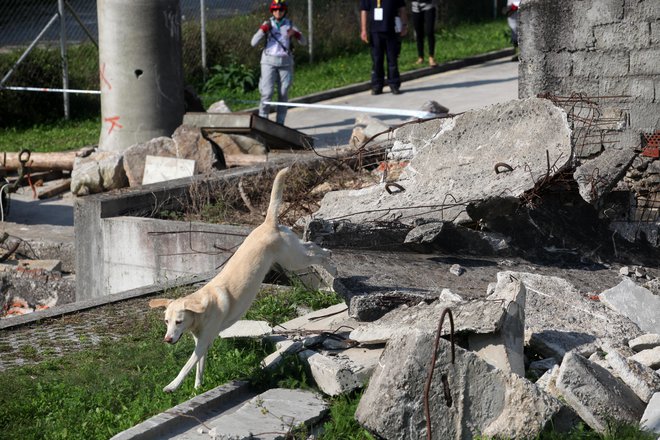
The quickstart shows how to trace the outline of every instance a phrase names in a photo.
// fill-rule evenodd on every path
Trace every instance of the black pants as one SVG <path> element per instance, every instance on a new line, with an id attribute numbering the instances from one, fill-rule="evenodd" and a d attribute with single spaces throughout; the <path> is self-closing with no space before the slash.
<path id="1" fill-rule="evenodd" d="M 415 32 L 418 56 L 420 58 L 424 58 L 424 38 L 428 38 L 429 56 L 434 57 L 435 55 L 435 32 L 436 8 L 432 8 L 431 10 L 425 11 L 421 11 L 418 13 L 412 13 L 412 19 Z"/>
<path id="2" fill-rule="evenodd" d="M 399 88 L 401 83 L 398 65 L 398 58 L 400 51 L 400 40 L 398 34 L 391 34 L 385 33 L 371 32 L 371 51 L 373 64 L 372 68 L 371 87 L 375 90 L 381 90 L 385 84 L 385 73 L 384 66 L 385 56 L 387 56 L 387 71 L 388 85 L 391 87 Z"/>

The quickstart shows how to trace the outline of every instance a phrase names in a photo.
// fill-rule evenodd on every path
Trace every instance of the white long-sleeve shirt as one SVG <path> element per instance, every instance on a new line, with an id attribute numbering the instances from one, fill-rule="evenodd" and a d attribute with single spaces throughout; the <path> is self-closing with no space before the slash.
<path id="1" fill-rule="evenodd" d="M 269 57 L 287 57 L 291 55 L 291 42 L 287 31 L 294 30 L 297 41 L 304 46 L 307 41 L 298 28 L 294 26 L 292 22 L 287 17 L 278 22 L 274 17 L 269 18 L 271 19 L 263 24 L 269 24 L 270 30 L 267 34 L 261 27 L 254 35 L 251 41 L 251 46 L 256 47 L 265 36 L 267 39 L 263 54 Z"/>

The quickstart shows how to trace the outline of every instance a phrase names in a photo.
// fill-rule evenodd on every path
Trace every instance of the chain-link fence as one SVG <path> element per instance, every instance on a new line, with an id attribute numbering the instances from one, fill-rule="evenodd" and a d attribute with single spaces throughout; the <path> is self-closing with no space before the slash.
<path id="1" fill-rule="evenodd" d="M 47 113 L 69 115 L 69 107 L 75 107 L 77 114 L 94 114 L 99 107 L 98 30 L 96 0 L 1 0 L 0 5 L 0 127 Z M 268 16 L 268 0 L 180 0 L 182 16 L 182 34 L 184 74 L 188 84 L 199 86 L 204 83 L 208 71 L 212 66 L 234 63 L 252 66 L 258 65 L 258 52 L 249 46 L 250 38 L 262 20 Z M 357 0 L 336 0 L 332 2 L 315 0 L 289 0 L 291 17 L 307 36 L 310 43 L 306 52 L 297 54 L 296 58 L 305 63 L 362 48 L 358 37 L 359 15 Z M 491 18 L 503 0 L 440 0 L 439 21 L 443 22 Z"/>

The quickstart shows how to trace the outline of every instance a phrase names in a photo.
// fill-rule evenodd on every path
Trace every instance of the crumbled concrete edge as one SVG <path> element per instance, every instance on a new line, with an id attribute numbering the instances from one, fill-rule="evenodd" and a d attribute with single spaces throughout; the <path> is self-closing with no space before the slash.
<path id="1" fill-rule="evenodd" d="M 235 381 L 217 387 L 150 418 L 139 424 L 112 437 L 112 440 L 130 440 L 156 438 L 161 438 L 174 430 L 180 430 L 182 426 L 194 426 L 204 418 L 203 414 L 211 407 L 216 408 L 223 406 L 230 407 L 237 403 L 249 393 L 249 382 Z"/>

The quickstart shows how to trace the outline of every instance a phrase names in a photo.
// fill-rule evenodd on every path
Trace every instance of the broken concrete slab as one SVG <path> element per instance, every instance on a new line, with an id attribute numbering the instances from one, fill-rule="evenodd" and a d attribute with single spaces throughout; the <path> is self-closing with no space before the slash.
<path id="1" fill-rule="evenodd" d="M 640 419 L 644 411 L 645 405 L 631 389 L 605 369 L 593 363 L 576 353 L 571 352 L 566 354 L 560 366 L 556 384 L 556 388 L 561 396 L 592 429 L 602 433 L 607 429 L 608 420 L 613 419 L 636 424 Z"/>
<path id="2" fill-rule="evenodd" d="M 646 431 L 652 432 L 656 433 L 660 435 L 660 393 L 655 393 L 649 402 L 645 410 L 640 423 L 640 428 Z"/>
<path id="3" fill-rule="evenodd" d="M 648 403 L 655 392 L 660 392 L 660 375 L 656 374 L 654 370 L 639 363 L 639 362 L 626 358 L 616 350 L 610 350 L 605 357 L 617 377 L 619 377 L 644 403 Z"/>
<path id="4" fill-rule="evenodd" d="M 496 438 L 534 438 L 561 408 L 560 402 L 539 389 L 532 383 L 515 375 L 495 369 L 472 353 L 456 347 L 455 363 L 451 362 L 451 344 L 441 338 L 428 400 L 432 437 L 442 439 L 466 439 L 479 435 Z M 384 438 L 423 438 L 427 431 L 427 422 L 424 415 L 425 387 L 432 359 L 435 332 L 412 328 L 405 332 L 401 332 L 390 339 L 356 411 L 356 420 L 370 431 Z M 448 390 L 451 400 L 446 399 L 443 389 Z"/>
<path id="5" fill-rule="evenodd" d="M 350 333 L 349 338 L 362 344 L 381 344 L 387 342 L 399 332 L 406 332 L 414 328 L 432 333 L 436 332 L 442 312 L 447 308 L 451 309 L 453 316 L 455 334 L 488 334 L 497 332 L 501 329 L 506 313 L 502 306 L 502 301 L 473 300 L 459 303 L 451 301 L 437 301 L 431 304 L 421 303 L 413 307 L 403 306 L 388 313 L 376 321 L 363 324 Z M 443 334 L 449 335 L 449 324 L 446 319 Z"/>
<path id="6" fill-rule="evenodd" d="M 637 324 L 642 331 L 648 333 L 660 333 L 660 297 L 654 295 L 648 290 L 638 285 L 629 278 L 624 278 L 619 285 L 605 291 L 599 295 L 600 301 L 612 309 L 627 317 Z"/>
<path id="7" fill-rule="evenodd" d="M 559 362 L 569 350 L 578 349 L 581 354 L 588 356 L 598 348 L 597 343 L 598 338 L 623 341 L 641 334 L 639 328 L 627 318 L 613 311 L 598 301 L 590 300 L 588 296 L 578 291 L 573 284 L 562 278 L 519 272 L 502 272 L 499 276 L 511 276 L 522 281 L 527 290 L 525 316 L 526 329 L 531 333 L 529 348 L 543 357 L 554 357 Z"/>
<path id="8" fill-rule="evenodd" d="M 274 333 L 316 332 L 325 332 L 327 331 L 334 332 L 343 328 L 353 328 L 359 323 L 348 315 L 348 306 L 344 303 L 340 303 L 323 309 L 320 309 L 278 325 L 274 329 Z"/>
<path id="9" fill-rule="evenodd" d="M 239 320 L 231 326 L 220 332 L 219 336 L 222 338 L 257 338 L 266 336 L 272 334 L 273 330 L 266 321 L 246 320 Z"/>
<path id="10" fill-rule="evenodd" d="M 296 428 L 302 425 L 311 425 L 321 420 L 327 411 L 329 406 L 319 394 L 302 390 L 275 388 L 267 391 L 253 398 L 234 413 L 219 417 L 207 425 L 213 427 L 208 431 L 198 432 L 200 438 L 208 438 L 209 434 L 213 438 L 230 438 L 245 439 L 249 438 L 270 439 L 276 439 L 286 437 Z"/>
<path id="11" fill-rule="evenodd" d="M 502 371 L 514 373 L 521 377 L 525 377 L 524 347 L 525 308 L 526 289 L 521 282 L 510 277 L 501 277 L 498 282 L 495 292 L 487 298 L 492 301 L 502 300 L 501 307 L 506 311 L 501 327 L 497 332 L 486 334 L 474 334 L 468 335 L 468 343 L 470 350 L 475 352 L 478 356 Z"/>
<path id="12" fill-rule="evenodd" d="M 654 348 L 660 345 L 660 335 L 653 333 L 649 333 L 640 336 L 629 341 L 628 344 L 631 349 L 637 352 L 645 350 Z"/>
<path id="13" fill-rule="evenodd" d="M 555 169 L 561 169 L 569 162 L 571 155 L 570 131 L 565 112 L 547 100 L 536 98 L 509 102 L 455 116 L 453 128 L 445 130 L 417 153 L 397 183 L 406 190 L 391 194 L 383 184 L 355 191 L 337 191 L 326 194 L 319 209 L 312 217 L 325 219 L 338 218 L 355 223 L 396 220 L 411 225 L 417 218 L 452 221 L 458 223 L 469 219 L 465 211 L 467 204 L 490 197 L 518 197 L 533 188 L 538 179 L 548 174 L 548 156 Z M 497 169 L 501 163 L 508 171 Z"/>

